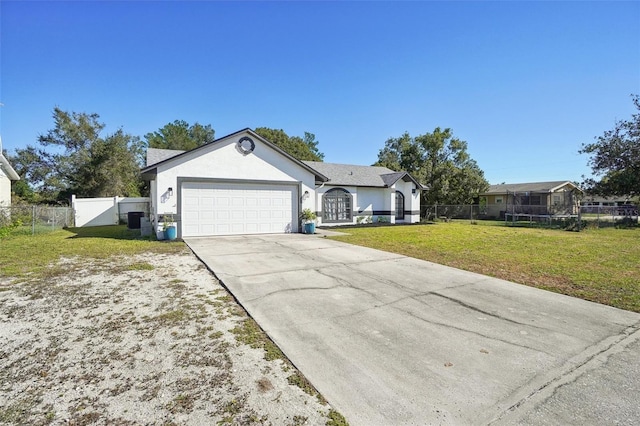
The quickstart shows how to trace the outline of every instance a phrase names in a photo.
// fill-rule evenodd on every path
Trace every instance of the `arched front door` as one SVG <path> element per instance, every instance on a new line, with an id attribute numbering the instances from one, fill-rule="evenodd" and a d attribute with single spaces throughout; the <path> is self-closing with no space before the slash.
<path id="1" fill-rule="evenodd" d="M 396 197 L 395 202 L 396 200 L 395 211 L 395 221 L 404 220 L 404 216 L 405 200 L 404 196 L 400 191 L 396 191 Z"/>

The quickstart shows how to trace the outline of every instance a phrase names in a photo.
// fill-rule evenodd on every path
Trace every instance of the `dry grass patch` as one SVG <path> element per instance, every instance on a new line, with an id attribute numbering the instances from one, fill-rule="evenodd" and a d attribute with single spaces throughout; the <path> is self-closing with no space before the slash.
<path id="1" fill-rule="evenodd" d="M 28 238 L 56 241 L 61 247 L 53 253 L 42 254 L 47 266 L 39 266 L 28 248 L 25 268 L 16 268 L 18 256 L 11 252 L 9 266 L 3 265 L 0 280 L 0 385 L 0 424 L 199 424 L 294 424 L 323 425 L 330 421 L 330 408 L 287 381 L 295 370 L 277 348 L 217 281 L 181 243 L 165 243 L 112 238 L 86 236 L 76 239 L 66 230 L 55 236 L 49 234 Z"/>

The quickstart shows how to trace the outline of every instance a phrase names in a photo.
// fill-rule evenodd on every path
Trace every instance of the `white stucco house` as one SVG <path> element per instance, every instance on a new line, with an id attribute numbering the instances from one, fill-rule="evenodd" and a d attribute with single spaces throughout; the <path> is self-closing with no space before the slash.
<path id="1" fill-rule="evenodd" d="M 11 182 L 19 180 L 20 178 L 19 176 L 2 153 L 0 148 L 0 207 L 6 207 L 11 205 Z"/>
<path id="2" fill-rule="evenodd" d="M 166 150 L 149 148 L 147 152 L 147 166 L 141 170 L 144 179 L 150 182 L 150 215 L 158 236 L 162 238 L 162 224 L 165 219 L 177 223 L 178 237 L 271 233 L 301 233 L 300 212 L 308 208 L 317 213 L 319 225 L 338 225 L 359 223 L 364 219 L 397 223 L 414 223 L 419 221 L 421 185 L 407 173 L 393 171 L 383 167 L 359 166 L 312 162 L 301 162 L 249 129 L 244 129 L 189 151 Z"/>

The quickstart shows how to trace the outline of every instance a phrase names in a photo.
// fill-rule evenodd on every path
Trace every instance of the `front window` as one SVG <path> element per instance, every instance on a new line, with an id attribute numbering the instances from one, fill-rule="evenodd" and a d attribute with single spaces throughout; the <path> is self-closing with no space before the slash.
<path id="1" fill-rule="evenodd" d="M 340 188 L 328 190 L 323 196 L 323 222 L 347 222 L 352 220 L 352 195 L 347 191 Z"/>
<path id="2" fill-rule="evenodd" d="M 541 205 L 541 196 L 537 195 L 532 195 L 530 196 L 522 196 L 521 199 L 521 205 Z"/>

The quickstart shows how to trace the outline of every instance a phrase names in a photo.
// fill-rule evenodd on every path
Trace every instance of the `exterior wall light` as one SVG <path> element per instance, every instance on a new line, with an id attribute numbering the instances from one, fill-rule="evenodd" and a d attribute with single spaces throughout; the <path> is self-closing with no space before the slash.
<path id="1" fill-rule="evenodd" d="M 169 187 L 167 191 L 168 195 L 169 196 L 173 196 L 173 188 L 171 187 Z"/>

